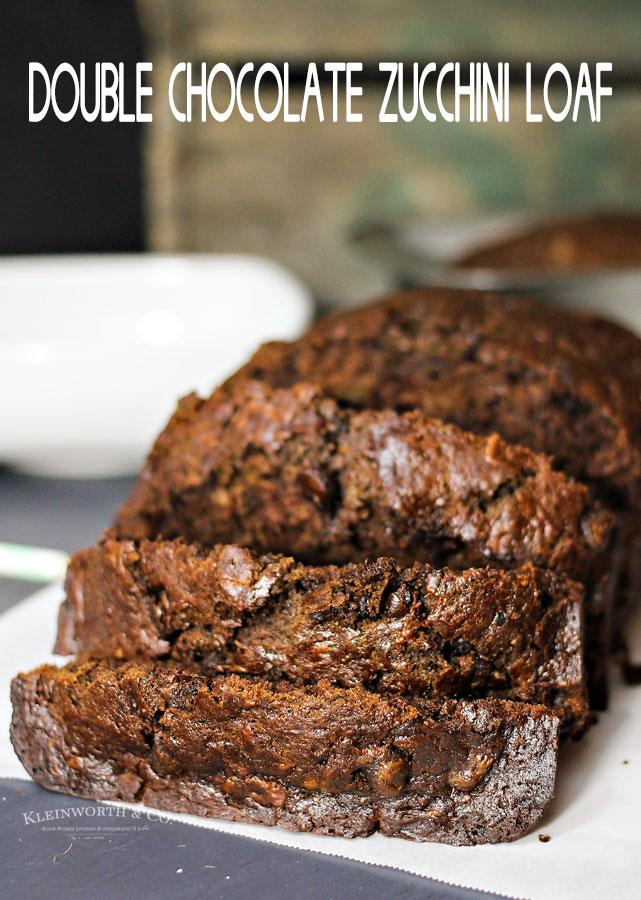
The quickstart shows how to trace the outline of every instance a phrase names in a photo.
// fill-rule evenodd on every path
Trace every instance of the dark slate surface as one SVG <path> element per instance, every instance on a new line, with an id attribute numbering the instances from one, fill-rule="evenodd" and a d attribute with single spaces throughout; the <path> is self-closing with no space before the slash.
<path id="1" fill-rule="evenodd" d="M 149 898 L 224 898 L 228 900 L 255 898 L 286 900 L 349 900 L 353 898 L 409 900 L 475 900 L 490 895 L 455 888 L 393 870 L 291 849 L 173 822 L 147 821 L 144 812 L 140 819 L 112 816 L 100 818 L 85 813 L 101 805 L 47 792 L 32 783 L 0 779 L 2 817 L 0 823 L 0 897 L 30 900 L 38 896 L 110 900 L 130 897 Z M 44 821 L 47 810 L 53 817 L 72 807 L 83 812 L 79 817 L 38 822 L 37 812 Z"/>
<path id="2" fill-rule="evenodd" d="M 37 897 L 118 900 L 129 897 L 150 898 L 208 898 L 278 900 L 351 900 L 362 897 L 368 900 L 476 900 L 490 895 L 455 888 L 394 870 L 287 848 L 178 823 L 157 821 L 158 812 L 150 811 L 153 821 L 140 817 L 88 814 L 102 805 L 51 793 L 30 782 L 0 778 L 0 897 L 30 900 Z M 125 479 L 106 481 L 49 481 L 0 471 L 0 540 L 53 547 L 70 551 L 94 542 L 125 495 L 131 483 Z M 37 585 L 0 579 L 0 611 L 28 595 Z M 84 811 L 73 818 L 62 818 L 64 809 Z"/>

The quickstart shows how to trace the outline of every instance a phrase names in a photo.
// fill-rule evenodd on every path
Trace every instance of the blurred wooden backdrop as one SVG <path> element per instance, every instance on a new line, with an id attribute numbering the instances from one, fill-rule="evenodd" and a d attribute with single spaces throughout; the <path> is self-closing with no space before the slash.
<path id="1" fill-rule="evenodd" d="M 386 289 L 388 275 L 353 247 L 353 233 L 369 222 L 447 218 L 525 208 L 543 210 L 641 203 L 641 83 L 638 70 L 641 39 L 641 7 L 638 0 L 507 3 L 502 0 L 449 0 L 365 0 L 312 2 L 236 0 L 138 0 L 156 87 L 154 125 L 146 131 L 145 171 L 150 249 L 248 251 L 270 255 L 285 262 L 309 281 L 322 299 L 350 301 Z M 613 61 L 616 84 L 613 97 L 604 101 L 602 122 L 525 124 L 523 87 L 511 84 L 511 124 L 377 123 L 383 88 L 369 83 L 358 107 L 364 114 L 363 124 L 308 121 L 303 125 L 243 121 L 237 114 L 225 123 L 177 123 L 170 115 L 165 91 L 169 72 L 177 61 L 306 61 L 361 60 L 376 66 L 379 60 L 509 60 L 516 68 L 526 60 L 545 65 L 555 62 Z"/>

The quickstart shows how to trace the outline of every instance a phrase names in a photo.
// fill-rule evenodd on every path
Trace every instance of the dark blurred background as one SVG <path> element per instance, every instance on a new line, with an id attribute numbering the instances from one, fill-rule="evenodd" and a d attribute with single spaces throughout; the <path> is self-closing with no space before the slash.
<path id="1" fill-rule="evenodd" d="M 108 4 L 95 0 L 35 0 L 27 3 L 3 3 L 0 15 L 1 72 L 0 101 L 1 142 L 0 146 L 0 253 L 116 251 L 133 251 L 145 248 L 145 229 L 143 223 L 141 130 L 137 125 L 85 121 L 78 115 L 66 124 L 48 114 L 41 123 L 28 122 L 28 62 L 40 61 L 50 74 L 60 62 L 68 62 L 77 67 L 80 62 L 123 61 L 130 67 L 145 57 L 134 0 L 111 0 Z M 60 81 L 62 99 L 65 81 Z"/>

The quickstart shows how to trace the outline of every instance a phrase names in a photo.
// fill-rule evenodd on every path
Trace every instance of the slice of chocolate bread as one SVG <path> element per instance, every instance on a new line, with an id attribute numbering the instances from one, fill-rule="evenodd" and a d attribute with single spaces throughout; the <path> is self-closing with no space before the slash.
<path id="1" fill-rule="evenodd" d="M 378 692 L 418 695 L 428 699 L 497 697 L 549 705 L 562 715 L 564 730 L 576 733 L 584 725 L 588 710 L 582 659 L 582 587 L 561 576 L 529 566 L 511 571 L 472 569 L 458 573 L 417 563 L 407 569 L 384 557 L 370 563 L 312 567 L 278 555 L 261 556 L 231 544 L 205 550 L 178 541 L 158 542 L 108 539 L 72 557 L 60 618 L 56 653 L 123 658 L 149 657 L 168 658 L 208 674 L 236 672 L 307 684 L 323 678 L 345 687 L 363 685 Z"/>
<path id="2" fill-rule="evenodd" d="M 11 741 L 29 774 L 44 787 L 89 799 L 139 801 L 156 808 L 349 837 L 380 833 L 418 840 L 435 840 L 457 845 L 514 840 L 535 825 L 553 795 L 558 745 L 559 719 L 544 707 L 492 699 L 425 704 L 322 683 L 301 688 L 231 675 L 209 678 L 165 664 L 117 664 L 97 663 L 72 664 L 60 670 L 48 665 L 13 680 Z"/>
<path id="3" fill-rule="evenodd" d="M 423 561 L 460 569 L 486 564 L 510 569 L 527 563 L 556 570 L 586 584 L 586 662 L 593 699 L 604 694 L 609 637 L 608 548 L 610 515 L 592 503 L 588 490 L 552 468 L 548 459 L 522 448 L 509 446 L 495 435 L 484 439 L 416 413 L 347 409 L 304 385 L 278 391 L 257 383 L 242 382 L 202 400 L 193 395 L 186 397 L 153 447 L 132 496 L 116 518 L 115 536 L 127 538 L 181 537 L 206 544 L 235 543 L 264 552 L 281 552 L 313 564 L 355 561 L 390 555 L 402 564 Z"/>
<path id="4" fill-rule="evenodd" d="M 552 468 L 547 458 L 505 443 L 496 435 L 483 439 L 414 412 L 348 410 L 304 384 L 289 390 L 273 390 L 259 383 L 246 383 L 233 390 L 221 389 L 204 401 L 193 395 L 184 398 L 152 449 L 133 493 L 115 520 L 114 536 L 128 538 L 182 538 L 208 544 L 231 542 L 262 551 L 287 553 L 309 563 L 338 563 L 388 555 L 404 562 L 424 561 L 465 566 L 488 563 L 514 567 L 528 562 L 583 578 L 606 545 L 611 516 L 591 502 L 588 490 Z"/>

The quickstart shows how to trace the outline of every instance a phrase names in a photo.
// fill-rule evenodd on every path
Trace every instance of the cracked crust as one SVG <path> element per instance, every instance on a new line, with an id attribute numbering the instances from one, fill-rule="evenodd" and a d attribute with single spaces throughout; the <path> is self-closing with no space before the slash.
<path id="1" fill-rule="evenodd" d="M 323 683 L 301 688 L 230 676 L 209 679 L 165 664 L 71 664 L 62 669 L 46 666 L 12 681 L 13 716 L 11 734 L 15 749 L 31 776 L 45 787 L 89 799 L 139 801 L 158 808 L 351 837 L 379 832 L 416 840 L 435 840 L 458 845 L 514 840 L 537 822 L 553 795 L 560 721 L 546 708 L 497 700 L 422 703 L 372 694 L 357 688 L 341 689 Z"/>
<path id="2" fill-rule="evenodd" d="M 260 556 L 239 546 L 223 545 L 206 550 L 177 541 L 139 543 L 106 539 L 97 546 L 75 554 L 68 569 L 65 600 L 60 611 L 56 653 L 133 659 L 137 657 L 168 658 L 208 673 L 237 672 L 307 683 L 324 678 L 343 686 L 364 685 L 374 691 L 421 695 L 429 699 L 495 697 L 546 704 L 562 714 L 566 732 L 578 732 L 588 713 L 582 654 L 582 587 L 560 576 L 530 566 L 512 571 L 472 569 L 460 573 L 419 564 L 404 568 L 386 557 L 365 564 L 313 567 L 279 555 Z"/>

